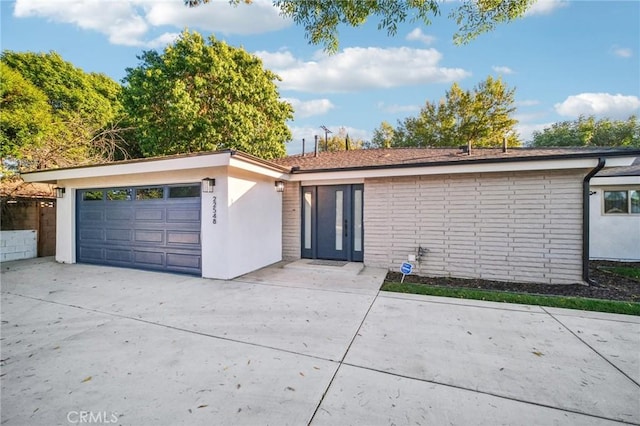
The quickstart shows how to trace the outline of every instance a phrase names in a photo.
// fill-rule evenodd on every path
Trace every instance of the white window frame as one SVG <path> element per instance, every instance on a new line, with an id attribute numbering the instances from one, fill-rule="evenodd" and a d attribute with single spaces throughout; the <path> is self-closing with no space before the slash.
<path id="1" fill-rule="evenodd" d="M 634 187 L 630 188 L 628 187 L 608 187 L 602 189 L 602 195 L 601 210 L 603 215 L 610 216 L 639 216 L 640 212 L 632 212 L 631 197 L 631 192 L 636 191 L 640 193 L 640 187 Z M 606 203 L 605 194 L 607 192 L 627 192 L 627 212 L 613 213 L 607 213 L 605 209 L 605 201 Z"/>

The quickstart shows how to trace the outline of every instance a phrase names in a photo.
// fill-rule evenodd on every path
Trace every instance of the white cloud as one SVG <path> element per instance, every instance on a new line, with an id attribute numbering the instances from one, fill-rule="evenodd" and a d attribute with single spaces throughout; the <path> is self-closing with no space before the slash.
<path id="1" fill-rule="evenodd" d="M 415 28 L 406 36 L 406 40 L 411 41 L 418 41 L 423 43 L 427 45 L 429 45 L 435 41 L 436 39 L 434 36 L 428 35 L 424 33 L 423 32 L 420 28 Z"/>
<path id="2" fill-rule="evenodd" d="M 633 56 L 633 52 L 632 49 L 623 47 L 613 46 L 611 52 L 616 56 L 623 58 L 629 58 Z"/>
<path id="3" fill-rule="evenodd" d="M 107 35 L 111 43 L 133 46 L 137 46 L 145 44 L 139 39 L 149 30 L 149 26 L 143 17 L 136 8 L 133 2 L 127 1 L 120 1 L 107 4 L 102 1 L 62 0 L 53 2 L 45 0 L 16 0 L 14 12 L 15 17 L 43 17 L 55 22 L 76 24 L 80 29 L 94 30 Z"/>
<path id="4" fill-rule="evenodd" d="M 289 126 L 292 133 L 292 141 L 288 145 L 287 150 L 289 154 L 297 153 L 301 152 L 302 146 L 301 142 L 304 137 L 305 140 L 305 151 L 310 152 L 314 150 L 314 135 L 320 136 L 324 135 L 323 131 L 319 127 L 313 127 Z"/>
<path id="5" fill-rule="evenodd" d="M 155 1 L 149 5 L 146 17 L 150 24 L 156 26 L 168 25 L 179 27 L 187 27 L 226 34 L 258 34 L 281 29 L 290 25 L 290 21 L 283 19 L 279 14 L 279 10 L 273 6 L 269 0 L 253 0 L 249 6 L 243 2 L 236 6 L 230 5 L 227 0 L 215 0 L 207 4 L 192 8 L 186 7 L 182 0 L 178 1 Z"/>
<path id="6" fill-rule="evenodd" d="M 55 22 L 75 25 L 81 29 L 96 31 L 106 35 L 112 44 L 132 46 L 159 47 L 176 39 L 175 33 L 168 32 L 158 37 L 149 37 L 148 33 L 157 27 L 166 26 L 181 29 L 185 27 L 227 34 L 254 34 L 277 30 L 289 26 L 291 22 L 280 17 L 278 9 L 272 6 L 270 0 L 254 0 L 252 5 L 241 4 L 235 7 L 226 1 L 219 0 L 194 8 L 187 8 L 182 1 L 124 0 L 113 1 L 101 0 L 16 0 L 14 14 L 17 18 L 32 17 L 40 17 Z"/>
<path id="7" fill-rule="evenodd" d="M 265 67 L 274 70 L 279 70 L 301 66 L 302 62 L 295 58 L 291 52 L 287 51 L 272 52 L 262 51 L 258 51 L 253 54 L 261 58 Z"/>
<path id="8" fill-rule="evenodd" d="M 536 124 L 530 123 L 518 123 L 515 127 L 516 131 L 519 135 L 520 139 L 524 143 L 525 147 L 533 138 L 533 133 L 536 131 L 542 131 L 544 128 L 551 127 L 553 123 L 540 123 Z"/>
<path id="9" fill-rule="evenodd" d="M 607 93 L 581 93 L 581 94 L 569 96 L 562 102 L 554 105 L 556 112 L 561 115 L 571 117 L 577 117 L 581 115 L 588 115 L 605 116 L 611 118 L 625 118 L 632 114 L 637 112 L 640 107 L 640 99 L 636 96 L 618 94 L 614 95 Z"/>
<path id="10" fill-rule="evenodd" d="M 160 48 L 172 43 L 180 36 L 180 33 L 165 33 L 160 36 L 145 43 L 147 47 L 154 48 Z"/>
<path id="11" fill-rule="evenodd" d="M 502 74 L 508 75 L 509 74 L 513 74 L 514 72 L 511 68 L 504 66 L 495 66 L 495 65 L 491 68 L 496 72 Z"/>
<path id="12" fill-rule="evenodd" d="M 294 109 L 296 119 L 326 114 L 329 111 L 336 107 L 330 100 L 325 98 L 321 99 L 315 99 L 307 101 L 303 101 L 295 98 L 283 98 L 283 100 L 291 104 Z"/>
<path id="13" fill-rule="evenodd" d="M 419 105 L 404 105 L 392 104 L 388 105 L 383 102 L 378 102 L 377 106 L 382 111 L 394 114 L 399 113 L 403 113 L 416 112 L 420 110 L 421 106 Z"/>
<path id="14" fill-rule="evenodd" d="M 292 141 L 287 144 L 287 154 L 290 155 L 302 153 L 302 139 L 305 138 L 305 153 L 310 153 L 314 151 L 314 136 L 318 135 L 319 139 L 319 143 L 323 143 L 324 139 L 324 131 L 320 127 L 302 126 L 298 127 L 294 126 L 289 126 L 292 133 Z M 348 126 L 334 125 L 326 124 L 329 129 L 337 133 L 342 128 L 344 128 L 350 139 L 354 140 L 358 139 L 366 141 L 370 141 L 373 135 L 369 131 Z"/>
<path id="15" fill-rule="evenodd" d="M 353 92 L 367 89 L 386 88 L 433 83 L 453 82 L 468 77 L 472 73 L 460 68 L 445 68 L 438 65 L 443 55 L 435 49 L 413 49 L 405 47 L 394 48 L 362 47 L 352 47 L 334 55 L 320 55 L 310 62 L 296 59 L 288 52 L 271 53 L 262 51 L 254 53 L 263 59 L 264 65 L 278 74 L 283 80 L 279 83 L 280 89 L 317 93 Z"/>
<path id="16" fill-rule="evenodd" d="M 560 8 L 567 7 L 569 4 L 569 2 L 565 0 L 539 0 L 530 7 L 525 14 L 525 16 L 542 15 L 547 15 Z"/>

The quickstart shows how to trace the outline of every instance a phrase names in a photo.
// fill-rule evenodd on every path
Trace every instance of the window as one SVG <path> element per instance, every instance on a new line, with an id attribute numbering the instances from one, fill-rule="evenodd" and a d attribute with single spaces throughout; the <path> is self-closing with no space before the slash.
<path id="1" fill-rule="evenodd" d="M 197 185 L 182 186 L 170 187 L 169 190 L 169 198 L 184 198 L 199 197 L 200 193 L 201 185 L 199 184 Z"/>
<path id="2" fill-rule="evenodd" d="M 604 214 L 640 214 L 640 190 L 604 190 Z"/>
<path id="3" fill-rule="evenodd" d="M 164 194 L 163 187 L 149 187 L 143 188 L 136 189 L 136 200 L 145 200 L 164 199 Z"/>
<path id="4" fill-rule="evenodd" d="M 103 197 L 103 191 L 85 191 L 83 194 L 83 201 L 102 201 Z"/>
<path id="5" fill-rule="evenodd" d="M 130 189 L 113 189 L 107 191 L 107 200 L 112 201 L 118 201 L 131 200 L 131 196 L 132 190 Z"/>
<path id="6" fill-rule="evenodd" d="M 640 190 L 631 190 L 630 192 L 629 190 L 630 196 L 631 213 L 640 213 Z"/>

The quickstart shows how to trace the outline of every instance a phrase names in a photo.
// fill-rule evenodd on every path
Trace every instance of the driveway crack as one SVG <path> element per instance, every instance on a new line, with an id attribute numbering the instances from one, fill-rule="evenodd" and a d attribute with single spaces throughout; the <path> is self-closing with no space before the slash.
<path id="1" fill-rule="evenodd" d="M 345 359 L 351 348 L 370 312 L 379 295 L 381 290 L 378 290 L 375 295 L 369 306 L 348 346 L 338 363 L 338 367 L 336 369 L 320 399 L 307 425 L 311 425 L 325 398 L 343 364 Z"/>
<path id="2" fill-rule="evenodd" d="M 610 365 L 618 371 L 637 386 L 640 387 L 640 383 L 639 383 L 618 367 L 591 345 L 583 339 L 576 333 L 551 313 L 542 307 L 541 307 L 544 311 L 563 327 L 589 348 L 601 358 Z"/>

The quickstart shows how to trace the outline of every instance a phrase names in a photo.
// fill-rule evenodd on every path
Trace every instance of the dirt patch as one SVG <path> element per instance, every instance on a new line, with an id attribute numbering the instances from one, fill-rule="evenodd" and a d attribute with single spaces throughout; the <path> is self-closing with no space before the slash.
<path id="1" fill-rule="evenodd" d="M 475 279 L 468 279 L 437 277 L 424 277 L 409 274 L 403 282 L 427 284 L 434 286 L 494 290 L 534 294 L 581 297 L 621 301 L 640 302 L 640 281 L 611 273 L 604 268 L 612 266 L 623 266 L 640 267 L 640 263 L 624 263 L 604 261 L 590 261 L 590 277 L 595 283 L 589 286 L 580 284 L 564 285 L 557 285 L 526 283 L 515 283 Z M 396 272 L 389 272 L 386 277 L 385 282 L 399 282 L 403 274 Z"/>

